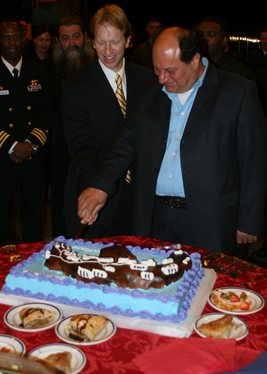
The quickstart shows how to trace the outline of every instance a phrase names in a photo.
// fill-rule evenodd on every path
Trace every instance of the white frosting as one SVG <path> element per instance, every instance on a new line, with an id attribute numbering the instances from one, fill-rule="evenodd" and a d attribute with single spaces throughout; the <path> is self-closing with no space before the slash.
<path id="1" fill-rule="evenodd" d="M 115 273 L 116 270 L 114 266 L 110 266 L 104 265 L 103 267 L 105 271 L 110 272 L 111 272 Z"/>
<path id="2" fill-rule="evenodd" d="M 103 270 L 98 269 L 94 269 L 90 270 L 84 268 L 80 266 L 79 266 L 77 271 L 78 275 L 84 278 L 91 279 L 96 278 L 94 277 L 103 278 L 107 278 L 108 276 L 107 272 Z"/>
<path id="3" fill-rule="evenodd" d="M 118 257 L 118 264 L 128 264 L 128 265 L 136 263 L 137 261 L 132 259 L 120 257 L 119 259 Z"/>
<path id="4" fill-rule="evenodd" d="M 148 272 L 142 271 L 140 274 L 141 278 L 147 280 L 153 280 L 154 278 L 154 273 L 150 272 Z"/>
<path id="5" fill-rule="evenodd" d="M 187 265 L 189 263 L 190 259 L 189 255 L 188 257 L 187 257 L 183 260 L 183 264 Z"/>
<path id="6" fill-rule="evenodd" d="M 162 267 L 161 271 L 165 274 L 163 275 L 176 274 L 174 273 L 178 272 L 179 268 L 177 264 L 172 264 Z"/>
<path id="7" fill-rule="evenodd" d="M 146 265 L 149 266 L 155 266 L 157 265 L 155 260 L 153 259 L 148 259 L 146 260 L 142 260 L 141 263 Z"/>
<path id="8" fill-rule="evenodd" d="M 130 264 L 130 269 L 134 270 L 138 270 L 143 271 L 147 270 L 148 266 L 144 264 Z"/>
<path id="9" fill-rule="evenodd" d="M 174 262 L 173 258 L 167 258 L 163 260 L 162 263 L 164 265 L 170 264 Z"/>

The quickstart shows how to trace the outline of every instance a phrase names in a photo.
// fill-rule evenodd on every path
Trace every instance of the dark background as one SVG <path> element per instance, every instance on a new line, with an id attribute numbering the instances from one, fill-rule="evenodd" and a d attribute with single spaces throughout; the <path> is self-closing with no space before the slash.
<path id="1" fill-rule="evenodd" d="M 59 0 L 55 2 L 42 3 L 41 7 L 44 12 L 57 5 L 61 7 L 66 3 L 66 8 L 73 1 L 79 4 L 82 18 L 87 22 L 97 9 L 107 3 L 115 3 L 121 6 L 126 12 L 132 25 L 135 36 L 137 41 L 141 41 L 146 38 L 145 26 L 147 18 L 151 16 L 159 16 L 165 26 L 176 25 L 187 27 L 191 26 L 198 22 L 204 16 L 216 15 L 224 19 L 228 24 L 232 35 L 247 36 L 258 37 L 259 33 L 264 26 L 267 26 L 267 14 L 259 3 L 246 6 L 225 1 L 221 2 L 214 2 L 214 5 L 204 2 L 194 3 L 192 1 L 162 0 L 156 0 L 161 4 L 156 4 L 155 1 L 147 0 L 117 0 L 113 1 L 101 0 Z M 32 18 L 32 14 L 33 4 L 39 3 L 31 0 L 0 0 L 0 18 L 8 17 L 24 19 L 30 22 Z M 241 9 L 239 10 L 232 10 L 232 5 Z M 44 21 L 49 15 L 49 11 L 46 18 L 44 15 Z"/>
<path id="2" fill-rule="evenodd" d="M 144 0 L 118 0 L 113 2 L 121 6 L 126 11 L 137 37 L 142 36 L 146 21 L 149 16 L 159 16 L 166 26 L 171 25 L 177 25 L 186 27 L 190 27 L 199 21 L 202 17 L 214 15 L 222 18 L 228 23 L 231 33 L 238 35 L 257 36 L 263 27 L 267 25 L 267 13 L 258 4 L 254 4 L 257 6 L 256 12 L 252 3 L 250 7 L 240 6 L 240 11 L 233 11 L 232 6 L 234 3 L 222 1 L 220 2 L 214 2 L 214 6 L 202 1 L 194 4 L 192 1 L 162 0 L 157 0 L 158 6 L 154 1 Z M 110 1 L 100 0 L 88 0 L 88 12 L 91 16 L 99 7 Z M 235 3 L 235 8 L 239 6 Z"/>

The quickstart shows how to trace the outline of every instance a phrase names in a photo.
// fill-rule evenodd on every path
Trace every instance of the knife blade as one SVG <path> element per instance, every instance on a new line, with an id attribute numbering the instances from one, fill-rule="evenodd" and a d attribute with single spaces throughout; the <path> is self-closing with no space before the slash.
<path id="1" fill-rule="evenodd" d="M 81 226 L 74 239 L 76 240 L 77 239 L 82 239 L 86 233 L 86 232 L 88 228 L 88 224 L 85 224 L 81 225 Z"/>

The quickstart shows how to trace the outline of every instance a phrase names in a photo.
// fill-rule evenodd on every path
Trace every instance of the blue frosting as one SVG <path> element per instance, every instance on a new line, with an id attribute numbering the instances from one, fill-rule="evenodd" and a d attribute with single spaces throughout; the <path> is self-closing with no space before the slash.
<path id="1" fill-rule="evenodd" d="M 201 256 L 197 253 L 191 254 L 192 266 L 190 270 L 186 271 L 181 280 L 159 289 L 134 289 L 118 287 L 114 284 L 108 285 L 102 285 L 94 283 L 85 283 L 69 276 L 65 276 L 62 272 L 50 270 L 44 266 L 46 250 L 51 250 L 55 242 L 59 241 L 64 242 L 79 253 L 90 253 L 98 254 L 102 247 L 113 246 L 113 242 L 108 244 L 87 242 L 81 240 L 67 240 L 63 237 L 58 237 L 46 245 L 39 253 L 35 253 L 31 256 L 11 269 L 2 291 L 7 294 L 12 294 L 45 300 L 92 309 L 103 313 L 107 312 L 132 317 L 136 317 L 161 321 L 181 322 L 186 318 L 188 309 L 204 274 L 201 263 Z M 158 263 L 175 251 L 172 250 L 163 250 L 143 248 L 136 246 L 126 246 L 139 260 L 154 257 Z"/>

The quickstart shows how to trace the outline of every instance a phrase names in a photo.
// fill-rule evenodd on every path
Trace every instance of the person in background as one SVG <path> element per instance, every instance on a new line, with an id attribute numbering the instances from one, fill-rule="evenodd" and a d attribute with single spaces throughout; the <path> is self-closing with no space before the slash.
<path id="1" fill-rule="evenodd" d="M 266 116 L 267 118 L 267 27 L 264 27 L 260 34 L 260 39 L 259 48 L 252 51 L 248 56 L 248 65 L 255 71 L 261 102 Z M 267 202 L 265 206 L 264 225 L 264 231 L 260 247 L 252 253 L 251 259 L 255 261 L 256 260 L 257 264 L 266 266 L 267 256 Z"/>
<path id="2" fill-rule="evenodd" d="M 56 112 L 55 122 L 52 135 L 51 196 L 51 210 L 52 236 L 56 237 L 60 235 L 66 235 L 66 231 L 64 213 L 64 191 L 69 161 L 69 153 L 66 145 L 62 121 L 62 115 L 60 101 L 60 83 L 62 79 L 72 75 L 85 68 L 94 56 L 94 51 L 89 40 L 86 37 L 84 25 L 80 17 L 68 15 L 60 20 L 58 27 L 58 38 L 57 43 L 53 46 L 52 55 L 52 61 L 54 73 L 53 83 L 54 101 Z"/>
<path id="3" fill-rule="evenodd" d="M 23 19 L 22 18 L 19 22 L 22 28 L 23 32 L 23 44 L 22 55 L 27 55 L 31 47 L 32 37 L 32 24 Z"/>
<path id="4" fill-rule="evenodd" d="M 140 44 L 137 45 L 134 49 L 132 57 L 132 61 L 142 65 L 153 67 L 152 54 L 152 46 L 155 39 L 161 30 L 162 26 L 162 24 L 161 20 L 157 17 L 152 17 L 148 19 L 146 27 L 146 31 L 148 35 L 148 39 L 144 42 Z"/>
<path id="5" fill-rule="evenodd" d="M 264 27 L 260 33 L 260 37 L 259 48 L 252 51 L 248 54 L 247 63 L 253 70 L 257 72 L 258 71 L 262 69 L 266 69 L 267 67 L 267 27 Z"/>
<path id="6" fill-rule="evenodd" d="M 250 79 L 256 79 L 254 72 L 246 64 L 241 61 L 241 57 L 232 51 L 229 45 L 229 40 L 230 34 L 229 29 L 227 23 L 223 19 L 213 16 L 209 16 L 211 17 L 206 17 L 200 20 L 195 27 L 203 41 L 206 48 L 206 56 L 218 67 L 231 72 L 239 74 L 246 77 Z"/>
<path id="7" fill-rule="evenodd" d="M 32 29 L 32 44 L 28 54 L 24 56 L 34 61 L 46 63 L 47 62 L 51 52 L 52 42 L 52 32 L 50 27 L 45 25 L 34 25 Z"/>
<path id="8" fill-rule="evenodd" d="M 44 65 L 48 73 L 51 80 L 51 84 L 54 85 L 54 73 L 51 61 L 52 35 L 53 36 L 51 27 L 46 25 L 33 25 L 32 30 L 32 40 L 27 52 L 28 53 L 24 52 L 23 56 L 29 59 L 37 62 Z M 45 200 L 47 201 L 49 196 L 49 192 L 51 176 L 52 158 L 51 139 L 51 135 L 52 131 L 51 130 L 48 137 L 44 148 L 45 170 Z"/>
<path id="9" fill-rule="evenodd" d="M 119 128 L 125 126 L 125 117 L 129 118 L 134 114 L 145 88 L 145 85 L 155 80 L 154 70 L 125 60 L 124 54 L 130 43 L 131 33 L 131 26 L 125 12 L 118 6 L 114 4 L 108 4 L 99 9 L 93 16 L 90 23 L 91 39 L 97 56 L 82 72 L 69 79 L 64 80 L 62 86 L 62 109 L 67 146 L 70 154 L 70 161 L 65 193 L 65 216 L 67 224 L 67 236 L 74 238 L 81 225 L 77 212 L 79 195 L 90 183 L 92 177 L 99 173 L 99 169 L 104 156 L 115 139 L 115 135 Z M 116 235 L 129 234 L 131 229 L 132 193 L 134 182 L 134 171 L 132 167 L 131 172 L 122 176 L 116 192 L 100 215 L 99 220 L 94 227 L 89 227 L 85 237 L 89 238 Z M 119 100 L 116 95 L 118 89 L 116 79 L 120 79 Z"/>
<path id="10" fill-rule="evenodd" d="M 53 116 L 52 99 L 48 75 L 44 67 L 37 63 L 26 59 L 22 57 L 23 41 L 23 31 L 19 21 L 5 20 L 0 23 L 0 48 L 1 52 L 0 67 L 0 114 L 1 118 L 0 129 L 0 158 L 1 170 L 3 177 L 0 184 L 1 203 L 0 216 L 0 245 L 13 243 L 13 229 L 15 224 L 12 220 L 12 213 L 14 209 L 13 203 L 16 195 L 20 216 L 21 233 L 23 242 L 35 242 L 43 240 L 42 232 L 43 228 L 44 200 L 44 171 L 43 148 L 46 142 Z"/>
<path id="11" fill-rule="evenodd" d="M 58 42 L 54 46 L 52 54 L 53 59 L 56 72 L 57 75 L 62 78 L 81 70 L 88 65 L 88 63 L 94 56 L 94 51 L 92 47 L 91 40 L 87 37 L 84 25 L 80 17 L 73 15 L 67 15 L 60 21 L 58 29 Z"/>
<path id="12" fill-rule="evenodd" d="M 112 149 L 102 165 L 100 174 L 91 181 L 90 186 L 79 197 L 78 213 L 82 223 L 92 225 L 110 195 L 116 190 L 117 182 L 135 156 L 136 160 L 136 190 L 134 202 L 134 235 L 151 236 L 161 240 L 187 244 L 212 250 L 233 254 L 236 248 L 236 243 L 253 243 L 261 233 L 267 181 L 266 164 L 266 121 L 258 98 L 256 85 L 254 81 L 218 68 L 202 56 L 202 48 L 195 32 L 178 27 L 171 27 L 162 31 L 153 45 L 153 63 L 160 85 L 144 92 L 142 105 L 134 120 L 130 121 L 118 135 Z"/>

